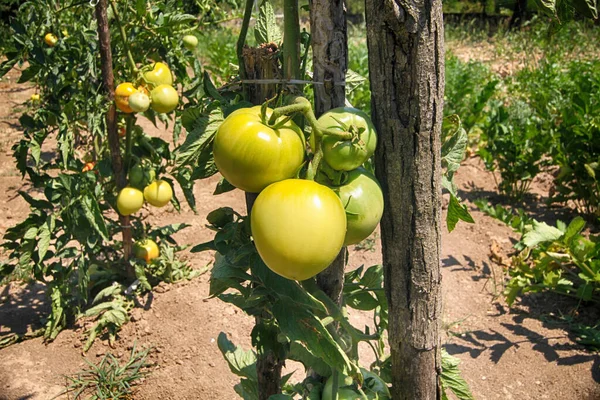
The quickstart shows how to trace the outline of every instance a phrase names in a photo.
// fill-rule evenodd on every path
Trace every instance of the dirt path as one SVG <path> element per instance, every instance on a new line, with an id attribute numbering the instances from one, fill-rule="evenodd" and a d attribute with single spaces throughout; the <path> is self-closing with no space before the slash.
<path id="1" fill-rule="evenodd" d="M 600 400 L 600 356 L 585 351 L 570 341 L 566 331 L 546 327 L 535 316 L 539 309 L 534 302 L 510 311 L 494 300 L 502 282 L 502 271 L 489 260 L 490 245 L 494 240 L 507 252 L 510 248 L 511 230 L 474 210 L 475 225 L 460 224 L 454 232 L 443 236 L 443 278 L 445 341 L 447 350 L 462 360 L 461 368 L 477 399 L 523 399 Z M 95 362 L 108 351 L 124 360 L 133 345 L 156 347 L 150 358 L 156 365 L 140 387 L 135 398 L 144 400 L 165 399 L 236 399 L 233 386 L 238 380 L 229 370 L 217 347 L 216 339 L 221 330 L 235 343 L 248 347 L 252 321 L 233 307 L 214 299 L 208 299 L 208 274 L 191 282 L 159 287 L 144 299 L 148 310 L 136 309 L 131 322 L 120 333 L 116 350 L 98 341 L 86 355 Z M 75 373 L 84 366 L 81 349 L 84 337 L 81 329 L 63 331 L 53 343 L 44 345 L 40 339 L 31 340 L 0 350 L 0 400 L 47 400 L 61 392 L 65 380 L 63 375 Z M 27 214 L 27 206 L 16 191 L 27 189 L 13 165 L 10 148 L 19 138 L 20 132 L 13 113 L 15 107 L 29 98 L 30 92 L 19 90 L 13 81 L 0 81 L 0 93 L 4 99 L 0 107 L 0 234 Z M 238 191 L 216 197 L 211 194 L 218 179 L 212 178 L 196 184 L 195 192 L 198 200 L 198 216 L 186 208 L 179 214 L 171 210 L 152 213 L 151 220 L 157 224 L 185 222 L 193 225 L 176 236 L 180 243 L 197 243 L 211 238 L 212 232 L 205 228 L 205 215 L 218 206 L 230 205 L 241 212 L 244 208 L 243 194 Z M 0 337 L 12 331 L 22 332 L 39 325 L 39 318 L 45 311 L 42 285 L 17 285 L 13 283 L 0 289 Z M 461 190 L 484 194 L 494 190 L 493 180 L 477 159 L 470 159 L 457 175 Z M 353 266 L 381 263 L 377 243 L 373 252 L 352 250 L 350 262 Z M 188 256 L 195 267 L 201 268 L 212 260 L 209 253 Z M 148 126 L 148 133 L 154 135 L 167 134 Z M 303 372 L 297 365 L 289 365 L 288 369 Z M 361 322 L 361 315 L 353 315 L 352 320 Z"/>

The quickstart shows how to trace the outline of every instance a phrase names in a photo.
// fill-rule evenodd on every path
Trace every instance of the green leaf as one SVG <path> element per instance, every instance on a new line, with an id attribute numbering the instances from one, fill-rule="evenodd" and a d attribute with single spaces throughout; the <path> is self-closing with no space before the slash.
<path id="1" fill-rule="evenodd" d="M 230 207 L 222 207 L 212 211 L 208 214 L 206 218 L 210 225 L 216 228 L 222 228 L 226 225 L 234 221 L 234 217 L 237 213 Z"/>
<path id="2" fill-rule="evenodd" d="M 256 21 L 254 32 L 257 44 L 270 43 L 279 44 L 282 40 L 282 35 L 278 26 L 277 26 L 275 14 L 272 6 L 268 0 L 263 0 L 259 9 L 259 15 Z"/>
<path id="3" fill-rule="evenodd" d="M 216 296 L 231 288 L 236 288 L 242 292 L 243 288 L 240 283 L 248 280 L 252 280 L 252 276 L 247 273 L 243 267 L 237 266 L 227 261 L 227 257 L 220 255 L 218 252 L 215 257 L 215 262 L 211 272 L 209 295 L 212 296 Z"/>
<path id="4" fill-rule="evenodd" d="M 534 220 L 533 223 L 533 229 L 525 234 L 523 237 L 523 243 L 528 247 L 534 247 L 540 243 L 557 240 L 563 236 L 563 232 L 556 228 L 548 225 L 548 224 Z"/>
<path id="5" fill-rule="evenodd" d="M 360 310 L 367 311 L 374 310 L 379 304 L 378 300 L 373 297 L 369 292 L 363 291 L 362 290 L 349 293 L 344 295 L 344 299 L 348 306 L 355 309 Z"/>
<path id="6" fill-rule="evenodd" d="M 43 262 L 48 250 L 50 243 L 51 237 L 51 233 L 50 229 L 51 223 L 50 219 L 54 217 L 50 216 L 49 221 L 40 227 L 38 234 L 38 255 L 40 262 Z"/>
<path id="7" fill-rule="evenodd" d="M 300 307 L 289 299 L 281 298 L 273 304 L 272 311 L 279 324 L 281 330 L 290 340 L 302 342 L 311 353 L 342 373 L 348 376 L 356 376 L 360 373 L 357 368 L 348 358 L 345 352 L 333 338 L 326 328 L 316 316 L 304 307 Z"/>
<path id="8" fill-rule="evenodd" d="M 442 167 L 446 169 L 446 174 L 451 174 L 457 171 L 464 158 L 468 140 L 468 135 L 462 126 L 459 118 L 455 115 L 444 118 L 444 139 L 442 145 Z"/>
<path id="9" fill-rule="evenodd" d="M 201 157 L 206 150 L 210 151 L 211 145 L 215 134 L 218 128 L 224 120 L 222 110 L 215 104 L 203 112 L 196 108 L 189 108 L 185 110 L 182 116 L 182 122 L 188 133 L 185 142 L 174 151 L 175 163 L 177 168 L 183 165 L 191 165 L 195 167 L 201 159 L 205 162 L 212 159 L 212 157 Z"/>
<path id="10" fill-rule="evenodd" d="M 451 390 L 454 395 L 460 400 L 475 400 L 468 385 L 461 375 L 458 366 L 461 361 L 457 358 L 449 355 L 445 349 L 442 349 L 442 366 L 441 381 L 444 395 L 446 390 Z"/>
<path id="11" fill-rule="evenodd" d="M 90 222 L 90 224 L 95 230 L 104 240 L 109 241 L 109 235 L 105 220 L 103 216 L 98 203 L 95 197 L 87 195 L 81 199 L 80 203 L 84 211 L 85 218 Z"/>
<path id="12" fill-rule="evenodd" d="M 290 348 L 287 354 L 287 357 L 292 360 L 299 362 L 303 364 L 306 370 L 311 369 L 318 374 L 322 376 L 328 376 L 331 372 L 331 367 L 324 361 L 314 355 L 309 351 L 306 348 L 302 343 L 296 341 L 290 342 Z"/>
<path id="13" fill-rule="evenodd" d="M 229 192 L 236 189 L 237 188 L 230 183 L 224 178 L 221 178 L 221 179 L 217 185 L 214 192 L 213 191 L 213 195 L 217 195 Z"/>
<path id="14" fill-rule="evenodd" d="M 571 222 L 567 228 L 563 239 L 565 243 L 569 243 L 572 239 L 582 231 L 586 224 L 584 219 L 583 218 L 578 216 L 579 217 L 574 218 Z"/>
<path id="15" fill-rule="evenodd" d="M 346 75 L 346 96 L 349 96 L 354 90 L 362 85 L 366 82 L 367 78 L 363 76 L 352 70 L 348 69 Z"/>
<path id="16" fill-rule="evenodd" d="M 254 382 L 257 382 L 256 361 L 256 355 L 252 350 L 245 351 L 240 347 L 235 346 L 231 341 L 229 341 L 225 333 L 221 332 L 218 337 L 217 342 L 219 349 L 228 363 L 231 372 L 237 375 L 248 379 Z"/>
<path id="17" fill-rule="evenodd" d="M 457 197 L 450 193 L 450 201 L 448 207 L 447 217 L 446 218 L 447 228 L 449 232 L 452 232 L 459 220 L 469 223 L 473 223 L 475 222 L 470 214 L 466 205 L 460 203 Z"/>

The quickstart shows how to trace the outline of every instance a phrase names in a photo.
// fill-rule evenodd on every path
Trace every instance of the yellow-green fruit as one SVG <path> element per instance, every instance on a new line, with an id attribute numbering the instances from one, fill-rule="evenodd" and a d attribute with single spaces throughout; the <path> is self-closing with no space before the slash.
<path id="1" fill-rule="evenodd" d="M 197 47 L 198 43 L 198 39 L 196 36 L 192 35 L 186 35 L 183 37 L 183 41 L 184 47 L 185 47 L 189 50 L 193 50 Z"/>
<path id="2" fill-rule="evenodd" d="M 133 187 L 127 186 L 120 191 L 117 197 L 117 208 L 120 214 L 124 216 L 127 216 L 134 213 L 138 211 L 142 208 L 144 199 L 143 193 L 139 190 Z"/>
<path id="3" fill-rule="evenodd" d="M 173 193 L 172 189 L 169 183 L 163 180 L 156 180 L 144 188 L 144 197 L 148 203 L 154 206 L 158 207 L 162 207 L 169 203 L 172 199 Z"/>
<path id="4" fill-rule="evenodd" d="M 153 240 L 149 239 L 142 239 L 144 240 L 137 241 L 134 245 L 134 255 L 136 258 L 145 260 L 148 264 L 152 259 L 159 257 L 159 249 L 157 244 Z"/>
<path id="5" fill-rule="evenodd" d="M 167 113 L 172 111 L 178 106 L 179 102 L 179 97 L 177 92 L 171 85 L 163 84 L 158 86 L 151 91 L 150 97 L 152 101 L 151 104 L 152 109 L 160 113 Z"/>
<path id="6" fill-rule="evenodd" d="M 153 86 L 157 86 L 165 84 L 168 85 L 172 85 L 173 81 L 172 75 L 170 69 L 166 64 L 160 62 L 154 63 L 153 70 L 144 73 L 144 77 L 147 82 Z"/>

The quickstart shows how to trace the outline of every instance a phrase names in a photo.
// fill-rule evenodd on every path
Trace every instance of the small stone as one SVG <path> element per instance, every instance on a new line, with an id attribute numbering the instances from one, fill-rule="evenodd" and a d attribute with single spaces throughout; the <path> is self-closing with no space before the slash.
<path id="1" fill-rule="evenodd" d="M 178 359 L 177 361 L 176 359 L 176 364 L 181 365 L 183 365 L 183 361 Z"/>
<path id="2" fill-rule="evenodd" d="M 213 362 L 209 362 L 208 365 L 211 367 L 215 367 L 215 364 Z"/>

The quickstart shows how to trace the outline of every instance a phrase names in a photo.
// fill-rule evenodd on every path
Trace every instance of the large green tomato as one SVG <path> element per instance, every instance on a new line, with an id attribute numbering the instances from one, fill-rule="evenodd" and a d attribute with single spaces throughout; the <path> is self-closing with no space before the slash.
<path id="1" fill-rule="evenodd" d="M 340 186 L 329 185 L 332 189 L 340 198 L 345 207 L 347 218 L 347 231 L 344 244 L 346 246 L 358 243 L 368 237 L 376 228 L 382 216 L 384 207 L 384 201 L 382 191 L 376 179 L 373 175 L 363 168 L 358 168 L 347 173 Z"/>
<path id="2" fill-rule="evenodd" d="M 276 273 L 286 278 L 299 281 L 309 279 L 328 267 L 338 254 L 342 247 L 346 231 L 346 215 L 341 201 L 331 189 L 312 181 L 296 179 L 287 179 L 270 185 L 258 195 L 251 212 L 251 230 L 258 253 L 267 266 Z"/>
<path id="3" fill-rule="evenodd" d="M 152 70 L 145 72 L 144 75 L 145 80 L 152 86 L 155 87 L 161 85 L 172 85 L 173 81 L 172 73 L 169 68 L 166 64 L 160 62 L 156 62 L 153 66 Z"/>
<path id="4" fill-rule="evenodd" d="M 340 400 L 366 400 L 367 398 L 361 394 L 350 388 L 345 386 L 350 386 L 353 382 L 351 378 L 347 377 L 339 376 L 338 380 L 337 399 Z M 333 400 L 333 374 L 327 380 L 321 395 L 321 400 Z"/>
<path id="5" fill-rule="evenodd" d="M 173 192 L 171 187 L 169 183 L 163 180 L 156 180 L 145 187 L 143 192 L 145 200 L 152 205 L 156 207 L 162 207 L 169 203 L 173 196 Z"/>
<path id="6" fill-rule="evenodd" d="M 127 186 L 120 191 L 117 197 L 117 208 L 120 214 L 124 216 L 127 216 L 134 213 L 138 211 L 142 208 L 144 199 L 143 193 L 139 190 L 133 187 Z"/>
<path id="7" fill-rule="evenodd" d="M 234 186 L 247 192 L 258 193 L 272 183 L 294 177 L 304 161 L 305 149 L 304 135 L 293 121 L 289 121 L 282 127 L 275 130 L 262 123 L 260 105 L 255 107 L 236 110 L 226 118 L 217 130 L 213 145 L 213 153 L 216 166 L 222 175 Z M 273 110 L 267 109 L 267 119 Z"/>
<path id="8" fill-rule="evenodd" d="M 340 140 L 330 135 L 323 138 L 322 146 L 324 159 L 333 169 L 341 171 L 350 171 L 355 169 L 362 165 L 375 151 L 377 140 L 375 129 L 368 115 L 364 112 L 360 110 L 348 107 L 339 107 L 331 110 L 322 115 L 318 121 L 322 127 L 336 130 L 353 132 L 355 134 L 355 138 L 351 140 Z"/>
<path id="9" fill-rule="evenodd" d="M 163 84 L 156 87 L 152 90 L 150 94 L 151 101 L 151 106 L 154 111 L 161 113 L 168 113 L 174 110 L 178 106 L 179 102 L 179 96 L 176 90 L 170 85 Z"/>

